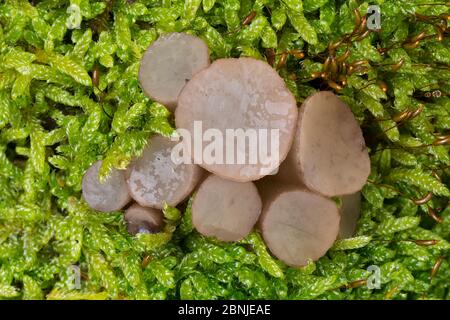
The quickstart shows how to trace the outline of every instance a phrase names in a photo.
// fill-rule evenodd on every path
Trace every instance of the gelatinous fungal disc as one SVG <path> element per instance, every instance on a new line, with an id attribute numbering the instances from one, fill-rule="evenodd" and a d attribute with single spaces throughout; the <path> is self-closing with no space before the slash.
<path id="1" fill-rule="evenodd" d="M 124 218 L 127 224 L 127 228 L 130 234 L 134 235 L 138 233 L 156 233 L 160 232 L 164 224 L 163 213 L 159 210 L 151 208 L 141 206 L 137 204 L 134 204 L 128 208 L 124 214 Z"/>
<path id="2" fill-rule="evenodd" d="M 295 98 L 287 88 L 283 80 L 273 68 L 265 62 L 251 58 L 218 59 L 209 67 L 199 72 L 189 81 L 180 94 L 175 115 L 177 128 L 186 129 L 190 134 L 192 142 L 191 155 L 195 162 L 207 170 L 226 179 L 243 182 L 257 180 L 275 170 L 287 154 L 292 144 L 298 113 Z M 199 131 L 209 137 L 196 142 L 202 147 L 195 150 L 195 140 Z"/>
<path id="3" fill-rule="evenodd" d="M 211 236 L 223 241 L 236 241 L 240 240 L 250 233 L 260 215 L 262 203 L 256 187 L 252 182 L 236 182 L 227 180 L 215 175 L 210 175 L 200 186 L 193 201 L 192 210 L 192 222 L 197 231 L 206 236 Z"/>
<path id="4" fill-rule="evenodd" d="M 120 210 L 131 200 L 125 179 L 125 172 L 121 170 L 112 169 L 108 177 L 102 182 L 99 181 L 99 176 L 98 176 L 102 161 L 97 161 L 87 170 L 82 180 L 82 195 L 85 200 L 92 209 L 105 212 Z"/>
<path id="5" fill-rule="evenodd" d="M 153 136 L 148 142 L 148 144 L 143 153 L 140 157 L 132 161 L 127 171 L 127 178 L 130 194 L 134 200 L 142 206 L 151 207 L 157 209 L 162 209 L 165 201 L 171 206 L 175 206 L 187 198 L 200 180 L 203 171 L 199 166 L 182 162 L 180 163 L 173 161 L 172 155 L 172 149 L 179 143 L 162 136 Z"/>
<path id="6" fill-rule="evenodd" d="M 267 186 L 259 186 L 263 200 L 263 210 L 258 224 L 265 242 L 272 254 L 290 266 L 305 266 L 309 260 L 315 261 L 322 257 L 333 244 L 337 237 L 339 228 L 340 216 L 335 202 L 314 192 L 293 186 L 271 185 Z"/>
<path id="7" fill-rule="evenodd" d="M 331 92 L 322 91 L 312 95 L 305 100 L 300 109 L 297 130 L 292 148 L 289 153 L 287 158 L 280 167 L 279 174 L 280 179 L 293 183 L 302 183 L 309 189 L 320 193 L 328 197 L 351 194 L 361 190 L 366 182 L 370 172 L 370 160 L 361 129 L 351 110 L 344 102 Z"/>
<path id="8" fill-rule="evenodd" d="M 341 196 L 342 204 L 340 208 L 341 219 L 339 233 L 338 238 L 341 239 L 350 238 L 354 236 L 356 229 L 358 220 L 360 216 L 361 208 L 361 192 L 357 192 L 350 195 Z"/>
<path id="9" fill-rule="evenodd" d="M 139 70 L 139 81 L 145 93 L 154 100 L 166 106 L 173 111 L 176 106 L 179 93 L 192 76 L 199 71 L 205 68 L 210 64 L 208 47 L 203 40 L 195 36 L 183 33 L 171 33 L 160 36 L 157 40 L 152 43 L 142 57 Z"/>

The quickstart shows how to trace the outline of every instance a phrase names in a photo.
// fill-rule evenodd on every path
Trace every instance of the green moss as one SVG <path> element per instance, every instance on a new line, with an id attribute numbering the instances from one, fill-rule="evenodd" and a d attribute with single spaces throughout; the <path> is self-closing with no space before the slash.
<path id="1" fill-rule="evenodd" d="M 192 228 L 189 204 L 183 215 L 173 208 L 166 208 L 167 228 L 158 235 L 128 236 L 121 213 L 102 214 L 94 212 L 80 199 L 81 181 L 84 171 L 95 161 L 103 158 L 102 177 L 113 167 L 124 168 L 133 157 L 141 153 L 149 136 L 154 133 L 169 135 L 173 132 L 171 116 L 164 106 L 151 101 L 143 94 L 137 79 L 139 60 L 144 50 L 160 33 L 178 31 L 196 34 L 207 41 L 213 58 L 246 55 L 264 59 L 267 47 L 276 49 L 276 66 L 286 50 L 302 51 L 307 55 L 302 60 L 290 54 L 280 73 L 300 102 L 313 91 L 328 88 L 326 81 L 310 79 L 311 73 L 321 71 L 329 42 L 335 42 L 352 32 L 355 23 L 354 8 L 365 13 L 368 3 L 363 1 L 239 0 L 108 0 L 34 1 L 35 6 L 24 0 L 5 0 L 0 6 L 0 298 L 39 299 L 104 299 L 111 298 L 168 299 L 181 298 L 318 299 L 449 298 L 450 273 L 449 258 L 450 222 L 449 195 L 449 145 L 437 145 L 435 135 L 449 135 L 450 123 L 449 72 L 450 41 L 447 36 L 440 42 L 432 35 L 413 49 L 403 49 L 401 43 L 425 30 L 429 36 L 436 32 L 430 24 L 414 17 L 414 12 L 433 17 L 428 22 L 440 23 L 439 15 L 450 11 L 445 5 L 420 5 L 421 1 L 373 1 L 382 7 L 382 31 L 348 43 L 349 61 L 368 60 L 369 69 L 352 74 L 340 94 L 351 107 L 361 124 L 371 151 L 372 173 L 364 191 L 363 209 L 356 238 L 337 242 L 325 257 L 300 269 L 289 268 L 271 257 L 258 234 L 254 233 L 239 243 L 225 244 L 199 236 Z M 354 283 L 371 275 L 367 269 L 371 264 L 381 267 L 381 289 L 371 289 Z M 391 118 L 407 109 L 414 111 L 423 104 L 424 110 L 415 117 L 397 126 Z M 81 271 L 80 288 L 73 288 L 73 265 Z M 441 255 L 445 257 L 438 271 L 430 282 L 430 270 Z M 427 215 L 430 207 L 444 220 L 439 224 Z M 418 206 L 411 199 L 422 199 L 430 191 L 433 199 Z M 240 24 L 254 10 L 256 17 L 245 27 Z M 81 22 L 80 29 L 68 29 L 67 20 Z M 428 246 L 414 240 L 439 239 L 437 244 Z M 426 93 L 440 90 L 442 97 L 427 97 Z M 387 93 L 380 89 L 379 80 L 387 84 Z M 339 56 L 347 49 L 342 45 L 335 52 Z M 392 48 L 382 56 L 378 48 Z M 403 60 L 402 66 L 397 70 L 392 66 Z M 94 71 L 99 78 L 92 81 Z"/>

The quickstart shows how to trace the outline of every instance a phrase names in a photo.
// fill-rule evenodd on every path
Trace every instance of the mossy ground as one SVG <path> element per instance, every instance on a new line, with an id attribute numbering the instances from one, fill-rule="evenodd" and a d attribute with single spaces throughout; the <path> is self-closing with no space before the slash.
<path id="1" fill-rule="evenodd" d="M 351 36 L 357 20 L 356 8 L 364 17 L 369 1 L 313 0 L 93 0 L 34 0 L 0 0 L 0 298 L 27 299 L 118 299 L 237 298 L 262 299 L 450 299 L 450 239 L 449 144 L 444 141 L 450 130 L 450 43 L 447 26 L 449 7 L 437 0 L 376 0 L 382 13 L 381 31 Z M 163 233 L 133 238 L 127 234 L 121 213 L 101 214 L 90 210 L 80 197 L 81 180 L 84 172 L 95 160 L 103 159 L 102 175 L 106 175 L 111 167 L 125 168 L 133 156 L 139 155 L 151 133 L 170 135 L 173 129 L 171 115 L 163 106 L 151 101 L 143 94 L 137 79 L 139 60 L 144 50 L 160 33 L 180 31 L 196 34 L 207 41 L 213 59 L 232 56 L 273 57 L 281 75 L 300 102 L 314 90 L 334 90 L 349 104 L 362 126 L 371 155 L 372 173 L 364 190 L 363 210 L 356 238 L 338 242 L 324 258 L 301 269 L 288 268 L 270 256 L 257 232 L 239 243 L 225 245 L 202 237 L 192 230 L 189 209 L 166 208 L 167 227 Z M 327 57 L 344 55 L 347 48 L 350 54 L 345 62 L 357 68 L 352 72 L 340 69 L 327 77 L 319 74 L 328 68 Z M 381 288 L 372 290 L 361 283 L 371 274 L 367 269 L 372 264 L 381 269 Z M 73 274 L 77 267 L 81 273 L 80 288 L 74 288 Z M 428 202 L 413 201 L 425 197 L 429 193 L 433 194 Z M 241 25 L 254 10 L 253 19 Z M 329 43 L 340 44 L 330 51 Z M 412 39 L 424 31 L 425 37 Z M 437 243 L 420 241 L 438 239 Z"/>

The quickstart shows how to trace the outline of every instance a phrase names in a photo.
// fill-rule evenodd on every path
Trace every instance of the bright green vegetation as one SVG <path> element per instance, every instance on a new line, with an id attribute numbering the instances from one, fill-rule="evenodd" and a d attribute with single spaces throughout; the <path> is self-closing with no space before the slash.
<path id="1" fill-rule="evenodd" d="M 368 5 L 365 1 L 313 0 L 120 0 L 100 1 L 78 0 L 35 0 L 33 5 L 23 0 L 0 0 L 0 298 L 31 299 L 177 298 L 368 299 L 436 299 L 450 298 L 450 239 L 449 144 L 435 136 L 450 134 L 450 40 L 447 33 L 439 42 L 433 24 L 441 23 L 438 15 L 450 12 L 445 5 L 418 5 L 422 3 L 443 2 L 434 0 L 378 0 L 382 13 L 382 31 L 348 43 L 350 54 L 348 61 L 368 60 L 369 66 L 347 77 L 347 86 L 338 93 L 352 108 L 363 128 L 372 159 L 372 173 L 364 191 L 363 211 L 356 238 L 339 242 L 324 258 L 301 269 L 288 268 L 270 256 L 258 234 L 254 233 L 240 243 L 226 245 L 202 237 L 192 230 L 188 205 L 183 214 L 171 207 L 164 211 L 169 224 L 163 233 L 133 238 L 127 234 L 121 213 L 101 214 L 91 211 L 80 197 L 82 173 L 96 160 L 104 159 L 103 176 L 112 167 L 125 168 L 132 157 L 140 154 L 152 132 L 169 135 L 172 131 L 170 114 L 164 107 L 147 99 L 138 85 L 137 74 L 140 56 L 160 32 L 182 31 L 197 34 L 208 43 L 213 58 L 244 55 L 264 59 L 265 48 L 275 48 L 279 54 L 287 50 L 299 50 L 307 54 L 303 59 L 290 55 L 280 73 L 300 102 L 315 89 L 328 89 L 326 80 L 310 80 L 311 73 L 320 71 L 328 54 L 327 46 L 354 30 L 356 7 L 364 15 Z M 370 264 L 381 267 L 381 289 L 371 290 L 364 286 L 346 290 L 343 286 L 368 277 Z M 82 272 L 81 289 L 72 288 L 70 265 L 78 265 Z M 423 111 L 396 126 L 395 120 L 406 110 L 416 111 L 422 104 Z M 413 47 L 403 44 L 423 31 L 429 36 Z M 433 196 L 429 202 L 417 206 L 411 199 L 422 199 L 429 191 Z M 253 10 L 258 13 L 248 26 L 241 27 L 242 22 Z M 66 21 L 82 20 L 80 29 L 69 30 Z M 431 269 L 442 255 L 442 264 L 430 281 Z M 429 217 L 429 208 L 442 218 L 441 224 Z M 424 21 L 414 16 L 414 12 L 434 17 Z M 432 246 L 412 241 L 438 239 Z M 426 97 L 427 93 L 440 89 L 441 97 Z M 347 44 L 335 49 L 338 56 L 344 54 Z M 389 89 L 385 93 L 376 81 L 383 81 Z M 71 4 L 77 4 L 81 10 L 66 11 Z M 391 48 L 383 56 L 376 48 Z"/>

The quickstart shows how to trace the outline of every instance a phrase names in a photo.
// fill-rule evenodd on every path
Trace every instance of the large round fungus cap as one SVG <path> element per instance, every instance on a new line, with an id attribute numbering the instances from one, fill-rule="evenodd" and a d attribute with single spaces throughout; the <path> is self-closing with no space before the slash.
<path id="1" fill-rule="evenodd" d="M 350 238 L 354 236 L 356 229 L 358 220 L 360 216 L 361 208 L 361 191 L 350 195 L 342 196 L 342 204 L 340 209 L 341 219 L 339 233 L 338 239 Z"/>
<path id="2" fill-rule="evenodd" d="M 129 233 L 133 235 L 140 233 L 156 233 L 160 232 L 164 224 L 163 215 L 161 211 L 156 209 L 143 207 L 137 204 L 133 204 L 131 207 L 126 210 L 124 217 L 127 224 L 127 228 Z"/>
<path id="3" fill-rule="evenodd" d="M 202 175 L 202 169 L 198 166 L 193 164 L 175 163 L 172 159 L 171 154 L 174 147 L 178 142 L 172 141 L 168 138 L 161 136 L 154 136 L 149 140 L 148 145 L 141 156 L 133 161 L 127 170 L 127 180 L 129 187 L 130 194 L 134 200 L 143 206 L 159 209 L 163 208 L 165 202 L 171 206 L 176 206 L 181 202 L 192 192 Z"/>
<path id="4" fill-rule="evenodd" d="M 201 185 L 198 190 L 193 201 L 192 208 L 192 222 L 197 231 L 204 235 L 214 237 L 222 241 L 236 241 L 240 240 L 249 234 L 258 219 L 261 212 L 262 203 L 256 187 L 252 182 L 235 182 L 223 179 L 214 175 L 210 175 Z"/>
<path id="5" fill-rule="evenodd" d="M 265 242 L 272 254 L 290 266 L 305 266 L 309 260 L 315 261 L 322 257 L 333 244 L 338 234 L 340 218 L 337 206 L 334 201 L 305 189 L 284 186 L 275 188 L 271 185 L 268 191 L 261 191 L 264 201 L 263 210 L 259 224 Z"/>
<path id="6" fill-rule="evenodd" d="M 354 193 L 362 189 L 367 180 L 370 170 L 370 160 L 361 129 L 350 108 L 332 92 L 323 91 L 314 94 L 305 100 L 300 109 L 297 131 L 292 148 L 286 160 L 280 167 L 280 177 L 288 177 L 288 180 L 296 179 L 302 182 L 310 189 L 329 197 Z"/>
<path id="7" fill-rule="evenodd" d="M 127 185 L 125 179 L 125 172 L 121 170 L 112 169 L 109 175 L 104 182 L 100 182 L 98 176 L 102 161 L 97 161 L 88 169 L 83 177 L 82 184 L 82 195 L 85 200 L 92 209 L 105 212 L 119 210 L 123 208 L 131 199 L 129 195 Z"/>
<path id="8" fill-rule="evenodd" d="M 177 128 L 186 129 L 191 135 L 192 145 L 195 149 L 194 140 L 198 139 L 200 131 L 209 137 L 196 142 L 202 146 L 201 150 L 191 150 L 191 155 L 195 162 L 207 170 L 226 179 L 243 182 L 256 180 L 274 171 L 286 156 L 292 144 L 298 113 L 295 98 L 287 88 L 283 80 L 271 66 L 265 62 L 251 58 L 218 59 L 208 68 L 198 72 L 184 88 L 179 97 L 175 118 Z"/>
<path id="9" fill-rule="evenodd" d="M 208 48 L 204 41 L 192 35 L 181 33 L 170 33 L 159 37 L 156 41 L 152 43 L 144 54 L 140 63 L 139 76 L 140 83 L 145 93 L 154 100 L 163 104 L 173 110 L 176 105 L 178 96 L 181 90 L 195 73 L 208 66 L 210 62 Z"/>

